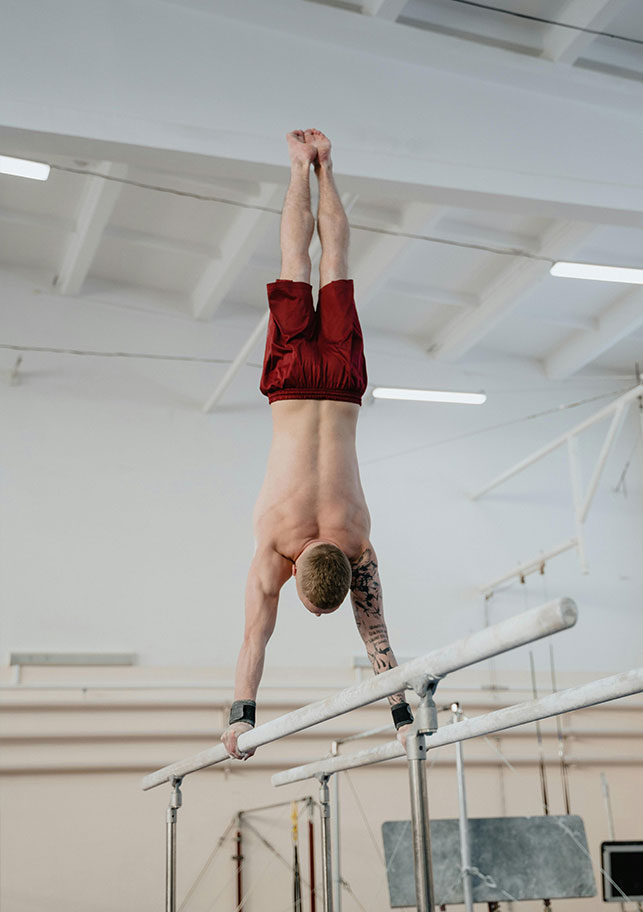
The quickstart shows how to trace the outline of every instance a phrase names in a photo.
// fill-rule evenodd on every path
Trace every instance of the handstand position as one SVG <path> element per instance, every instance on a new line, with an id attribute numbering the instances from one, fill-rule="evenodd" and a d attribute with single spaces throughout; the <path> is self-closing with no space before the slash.
<path id="1" fill-rule="evenodd" d="M 260 389 L 272 405 L 273 435 L 266 474 L 253 514 L 256 549 L 246 583 L 244 639 L 237 662 L 234 699 L 229 726 L 221 738 L 230 756 L 244 760 L 254 752 L 239 753 L 236 738 L 254 726 L 257 692 L 263 670 L 266 645 L 275 627 L 280 589 L 293 574 L 298 595 L 305 608 L 318 617 L 335 612 L 350 591 L 355 621 L 376 674 L 396 666 L 384 619 L 377 558 L 370 537 L 371 521 L 360 480 L 355 444 L 357 417 L 367 382 L 362 333 L 354 301 L 353 280 L 348 278 L 349 224 L 334 181 L 330 140 L 317 129 L 287 133 L 292 172 L 282 211 L 280 234 L 282 261 L 280 279 L 267 285 L 270 315 Z M 309 247 L 315 227 L 309 185 L 311 164 L 319 181 L 317 224 L 322 250 L 319 268 L 318 309 L 313 306 Z M 401 740 L 413 718 L 402 691 L 388 698 Z"/>

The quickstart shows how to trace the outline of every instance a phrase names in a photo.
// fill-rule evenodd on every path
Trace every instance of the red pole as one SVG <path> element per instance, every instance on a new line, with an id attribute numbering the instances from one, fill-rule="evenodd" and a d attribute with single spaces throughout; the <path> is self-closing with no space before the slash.
<path id="1" fill-rule="evenodd" d="M 236 910 L 241 907 L 243 900 L 242 877 L 242 864 L 243 860 L 242 847 L 241 815 L 238 816 L 238 827 L 235 838 L 236 844 L 236 855 L 232 857 L 237 863 L 236 871 L 237 877 L 237 895 Z"/>
<path id="2" fill-rule="evenodd" d="M 309 858 L 310 900 L 310 912 L 316 912 L 315 876 L 314 834 L 314 829 L 312 819 L 309 819 L 308 824 L 308 836 Z"/>

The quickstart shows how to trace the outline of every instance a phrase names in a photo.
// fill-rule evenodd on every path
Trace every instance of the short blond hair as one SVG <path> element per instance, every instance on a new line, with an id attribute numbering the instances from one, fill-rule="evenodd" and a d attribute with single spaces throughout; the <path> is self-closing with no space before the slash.
<path id="1" fill-rule="evenodd" d="M 299 573 L 299 581 L 302 594 L 317 608 L 323 611 L 337 608 L 344 600 L 350 587 L 352 576 L 352 569 L 349 560 L 341 549 L 331 543 L 323 543 L 310 550 L 310 554 L 306 555 Z"/>

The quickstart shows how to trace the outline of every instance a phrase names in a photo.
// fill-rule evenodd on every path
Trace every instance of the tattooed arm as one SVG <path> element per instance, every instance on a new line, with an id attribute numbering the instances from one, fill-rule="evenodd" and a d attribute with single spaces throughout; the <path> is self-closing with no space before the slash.
<path id="1" fill-rule="evenodd" d="M 376 554 L 370 543 L 357 560 L 352 562 L 351 600 L 357 627 L 366 647 L 367 653 L 375 674 L 397 666 L 397 662 L 390 645 L 383 613 L 383 601 Z M 391 706 L 405 702 L 405 693 L 401 691 L 388 697 Z"/>

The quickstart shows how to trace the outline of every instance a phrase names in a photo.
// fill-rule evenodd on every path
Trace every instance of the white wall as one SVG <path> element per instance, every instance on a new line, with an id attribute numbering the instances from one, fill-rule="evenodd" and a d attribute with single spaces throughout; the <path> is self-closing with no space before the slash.
<path id="1" fill-rule="evenodd" d="M 143 664 L 232 668 L 242 633 L 244 577 L 253 551 L 251 510 L 262 480 L 270 436 L 270 409 L 257 389 L 259 369 L 244 367 L 219 410 L 206 416 L 200 409 L 226 366 L 26 353 L 17 387 L 0 378 L 0 562 L 3 598 L 2 660 L 10 650 L 120 650 L 137 652 Z M 468 437 L 461 435 L 628 385 L 622 381 L 544 383 L 537 369 L 504 362 L 486 351 L 467 372 L 435 362 L 407 343 L 366 331 L 368 370 L 373 383 L 486 389 L 489 401 L 481 408 L 376 402 L 361 409 L 358 445 L 362 478 L 373 519 L 372 539 L 379 556 L 392 643 L 399 656 L 410 656 L 482 626 L 484 605 L 475 587 L 573 534 L 566 461 L 561 451 L 476 503 L 466 493 L 602 405 L 605 400 Z M 552 560 L 545 575 L 497 596 L 490 604 L 492 621 L 560 594 L 575 597 L 581 609 L 577 629 L 556 639 L 557 662 L 565 670 L 618 670 L 640 664 L 643 626 L 639 600 L 642 587 L 641 450 L 635 451 L 627 478 L 628 497 L 612 492 L 639 432 L 632 414 L 609 460 L 587 526 L 590 576 L 582 577 L 573 553 Z M 65 300 L 18 276 L 4 272 L 0 340 L 4 343 L 231 358 L 257 312 L 239 313 L 220 334 L 220 323 L 204 326 L 182 318 L 137 312 L 92 301 Z M 270 667 L 302 665 L 347 667 L 361 648 L 347 604 L 332 618 L 313 618 L 300 607 L 290 582 L 283 593 L 278 625 L 267 655 Z M 601 428 L 595 428 L 581 442 L 586 479 L 600 444 Z M 506 667 L 526 668 L 524 651 L 503 660 Z M 0 369 L 10 370 L 16 353 L 0 350 Z M 273 278 L 258 272 L 258 289 Z"/>

